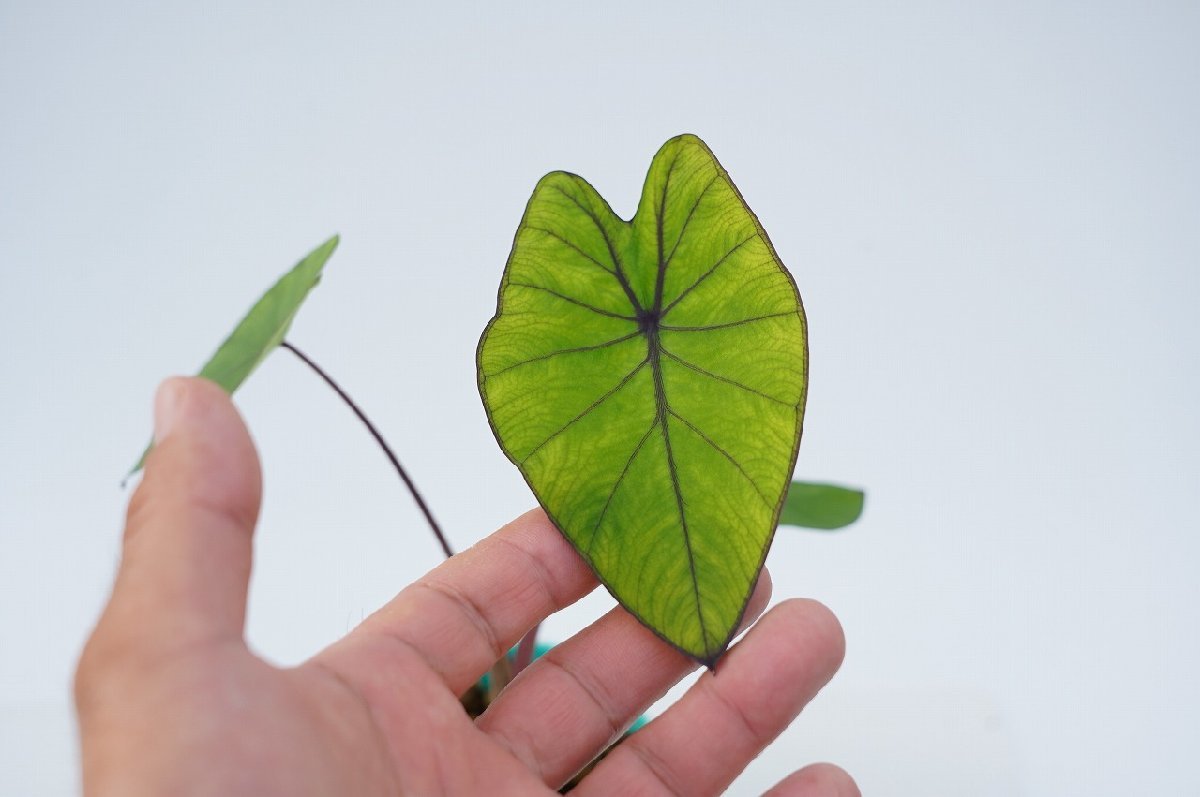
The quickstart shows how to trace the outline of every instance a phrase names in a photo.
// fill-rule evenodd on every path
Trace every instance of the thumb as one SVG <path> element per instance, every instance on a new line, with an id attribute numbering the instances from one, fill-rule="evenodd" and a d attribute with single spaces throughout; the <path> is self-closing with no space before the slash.
<path id="1" fill-rule="evenodd" d="M 124 536 L 122 560 L 105 620 L 137 638 L 137 645 L 162 649 L 242 638 L 252 554 L 252 536 L 261 500 L 261 477 L 258 457 L 243 421 L 226 393 L 214 383 L 200 378 L 171 378 L 160 386 L 155 399 L 155 444 L 147 460 L 144 478 L 130 502 Z"/>

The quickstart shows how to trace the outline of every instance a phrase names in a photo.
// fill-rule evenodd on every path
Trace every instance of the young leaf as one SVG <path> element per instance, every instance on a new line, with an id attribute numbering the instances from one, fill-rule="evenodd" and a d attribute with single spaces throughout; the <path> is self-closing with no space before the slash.
<path id="1" fill-rule="evenodd" d="M 835 485 L 794 481 L 790 486 L 779 521 L 781 525 L 801 526 L 815 529 L 832 530 L 847 526 L 858 520 L 862 513 L 865 499 L 863 491 Z"/>
<path id="2" fill-rule="evenodd" d="M 339 237 L 335 235 L 312 251 L 271 287 L 249 311 L 201 370 L 199 375 L 216 383 L 232 394 L 283 340 L 299 308 L 311 290 L 320 280 L 323 267 L 338 245 Z M 142 468 L 150 447 L 149 445 L 130 473 L 130 477 Z"/>
<path id="3" fill-rule="evenodd" d="M 726 173 L 702 140 L 688 134 L 668 141 L 652 160 L 636 215 L 627 223 L 581 177 L 558 171 L 538 182 L 521 221 L 500 287 L 496 314 L 483 334 L 478 351 L 479 387 L 493 429 L 505 454 L 516 464 L 549 516 L 621 603 L 661 637 L 691 657 L 711 665 L 725 651 L 745 610 L 775 529 L 798 447 L 807 381 L 806 326 L 798 292 L 763 230 Z"/>

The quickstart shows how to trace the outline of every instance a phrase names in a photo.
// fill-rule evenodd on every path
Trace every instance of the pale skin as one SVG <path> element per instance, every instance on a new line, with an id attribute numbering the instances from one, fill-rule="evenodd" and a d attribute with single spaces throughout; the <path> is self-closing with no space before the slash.
<path id="1" fill-rule="evenodd" d="M 618 607 L 529 667 L 478 720 L 469 718 L 457 698 L 535 623 L 597 587 L 595 577 L 540 511 L 531 511 L 411 585 L 349 634 L 297 667 L 275 667 L 250 652 L 244 638 L 246 602 L 261 485 L 258 457 L 239 413 L 220 388 L 203 380 L 176 378 L 163 383 L 156 400 L 156 445 L 130 504 L 120 566 L 110 600 L 81 656 L 75 682 L 86 795 L 256 795 L 548 795 L 608 745 L 632 720 L 695 666 Z M 837 670 L 845 650 L 841 627 L 830 612 L 815 601 L 785 600 L 766 612 L 771 581 L 763 575 L 747 614 L 750 632 L 681 699 L 617 748 L 574 790 L 576 795 L 716 795 L 793 720 Z M 768 793 L 776 797 L 852 797 L 860 794 L 851 778 L 832 764 L 814 764 L 790 774 Z"/>

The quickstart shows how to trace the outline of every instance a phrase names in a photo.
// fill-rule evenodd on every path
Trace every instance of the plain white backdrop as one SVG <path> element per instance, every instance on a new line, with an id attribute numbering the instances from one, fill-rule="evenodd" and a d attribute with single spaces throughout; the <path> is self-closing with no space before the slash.
<path id="1" fill-rule="evenodd" d="M 148 435 L 150 397 L 162 376 L 195 370 L 258 294 L 301 255 L 335 231 L 344 241 L 290 336 L 343 382 L 388 435 L 460 548 L 533 505 L 529 491 L 493 441 L 476 392 L 473 357 L 524 204 L 539 175 L 559 167 L 587 176 L 622 215 L 632 214 L 650 156 L 672 134 L 699 133 L 727 167 L 798 280 L 811 325 L 811 394 L 797 476 L 864 485 L 869 501 L 862 523 L 834 536 L 783 528 L 769 558 L 778 597 L 809 595 L 829 604 L 845 623 L 849 653 L 842 673 L 730 792 L 751 795 L 811 759 L 841 762 L 870 795 L 1106 795 L 1199 793 L 1200 532 L 1195 503 L 1200 487 L 1200 320 L 1200 7 L 1184 2 L 589 4 L 12 2 L 0 3 L 0 794 L 52 796 L 77 788 L 68 687 L 74 658 L 110 584 L 126 495 L 117 486 Z M 250 642 L 270 660 L 296 663 L 338 636 L 439 559 L 438 550 L 374 444 L 332 394 L 284 352 L 266 362 L 237 399 L 260 445 L 267 479 L 249 621 Z M 548 635 L 563 639 L 611 605 L 602 592 L 548 622 Z"/>

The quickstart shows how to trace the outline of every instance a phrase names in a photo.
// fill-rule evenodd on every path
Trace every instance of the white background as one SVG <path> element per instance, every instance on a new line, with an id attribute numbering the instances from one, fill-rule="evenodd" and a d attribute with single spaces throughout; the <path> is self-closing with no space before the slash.
<path id="1" fill-rule="evenodd" d="M 642 4 L 328 3 L 0 3 L 0 794 L 68 795 L 77 779 L 67 690 L 74 657 L 110 583 L 126 494 L 116 487 L 149 433 L 149 399 L 161 376 L 195 370 L 256 296 L 303 253 L 337 230 L 344 241 L 290 336 L 341 379 L 394 443 L 460 548 L 532 505 L 529 491 L 493 442 L 475 389 L 473 356 L 525 201 L 539 175 L 560 167 L 586 176 L 623 216 L 632 213 L 651 154 L 672 134 L 695 131 L 709 142 L 762 220 L 803 292 L 811 329 L 811 394 L 797 476 L 865 485 L 870 495 L 863 522 L 836 536 L 782 529 L 769 559 L 778 596 L 816 596 L 840 614 L 850 642 L 843 673 L 731 792 L 754 794 L 795 766 L 819 758 L 841 762 L 871 795 L 1104 795 L 1200 793 L 1200 668 L 1198 343 L 1200 279 L 1200 13 L 1195 3 L 1125 2 Z M 285 353 L 272 357 L 238 397 L 262 451 L 267 481 L 249 623 L 250 641 L 270 660 L 295 663 L 344 632 L 440 556 L 373 442 L 326 389 Z M 549 634 L 562 639 L 610 605 L 601 594 L 549 622 Z"/>

